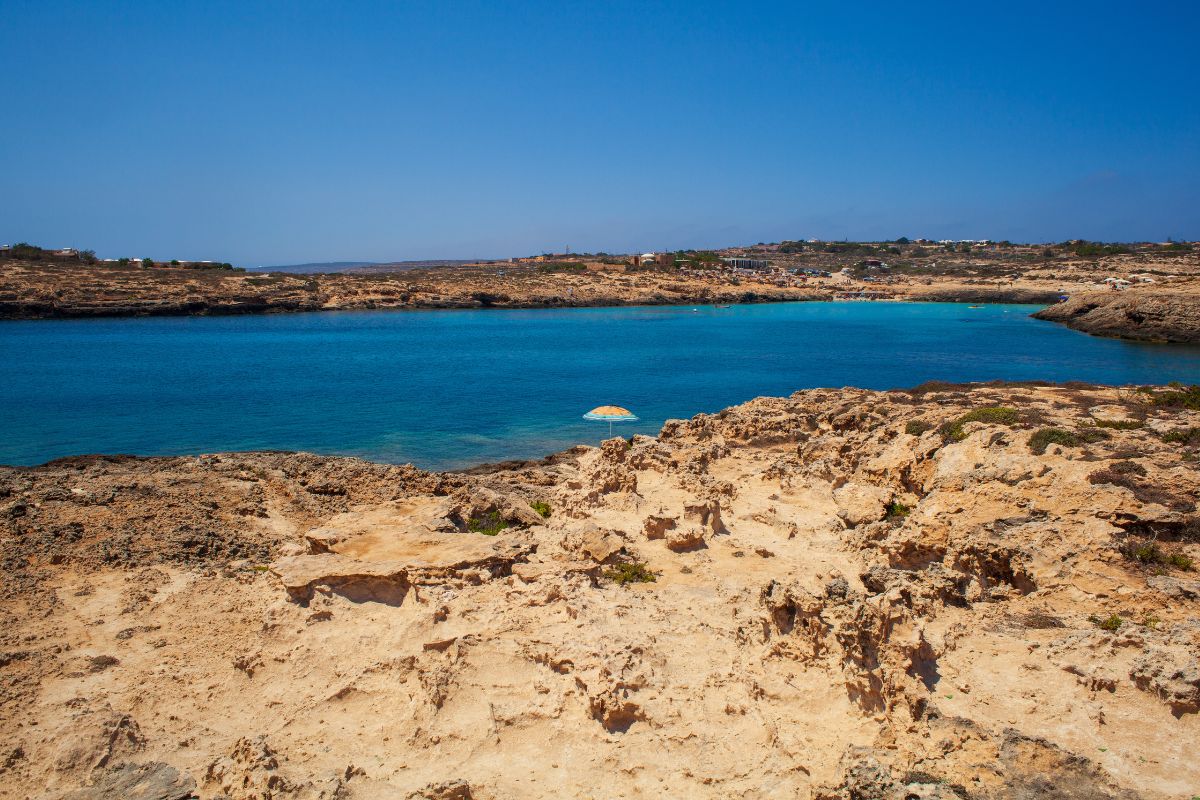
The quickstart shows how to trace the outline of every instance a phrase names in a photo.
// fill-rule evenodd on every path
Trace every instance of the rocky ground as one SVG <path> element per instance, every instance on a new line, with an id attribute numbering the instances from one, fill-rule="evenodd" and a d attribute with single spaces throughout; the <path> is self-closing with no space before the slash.
<path id="1" fill-rule="evenodd" d="M 667 423 L 658 438 L 614 439 L 547 458 L 446 474 L 306 454 L 253 453 L 155 459 L 83 457 L 30 468 L 0 468 L 0 797 L 7 798 L 514 798 L 586 797 L 911 798 L 1189 798 L 1200 792 L 1200 580 L 1200 390 L 1010 385 L 928 385 L 910 391 L 813 390 Z"/>
<path id="2" fill-rule="evenodd" d="M 1156 341 L 1186 343 L 1200 343 L 1200 292 L 1193 290 L 1154 290 L 1136 289 L 1125 291 L 1102 290 L 1072 295 L 1068 301 L 1050 306 L 1034 314 L 1036 318 L 1063 323 L 1078 330 L 1097 335 Z"/>

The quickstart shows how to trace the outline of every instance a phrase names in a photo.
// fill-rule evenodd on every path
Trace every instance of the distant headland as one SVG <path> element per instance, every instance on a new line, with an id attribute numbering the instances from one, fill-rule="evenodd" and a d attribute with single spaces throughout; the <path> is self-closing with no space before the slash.
<path id="1" fill-rule="evenodd" d="M 1200 247 L 1184 242 L 1114 244 L 1075 240 L 1053 244 L 1017 244 L 1005 241 L 934 241 L 902 237 L 893 241 L 868 242 L 788 241 L 718 249 L 626 254 L 594 253 L 553 253 L 484 261 L 335 262 L 295 265 L 285 270 L 244 269 L 227 262 L 138 258 L 100 259 L 89 249 L 49 249 L 26 244 L 0 246 L 0 319 L 26 319 L 267 313 L 357 309 L 522 308 L 713 304 L 824 300 L 881 301 L 886 300 L 1055 304 L 1037 315 L 1092 333 L 1135 339 L 1178 342 L 1200 342 Z"/>

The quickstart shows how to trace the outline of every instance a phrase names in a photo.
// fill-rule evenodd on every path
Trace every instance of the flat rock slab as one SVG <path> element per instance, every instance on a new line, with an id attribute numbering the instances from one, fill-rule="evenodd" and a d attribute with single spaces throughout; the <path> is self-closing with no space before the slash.
<path id="1" fill-rule="evenodd" d="M 126 764 L 103 773 L 92 785 L 72 790 L 56 795 L 57 800 L 108 800 L 113 797 L 125 800 L 195 800 L 196 781 L 191 777 L 162 762 L 150 762 L 142 764 Z"/>
<path id="2" fill-rule="evenodd" d="M 377 534 L 366 534 L 337 546 L 339 551 L 279 558 L 270 568 L 283 584 L 290 598 L 306 604 L 320 586 L 356 602 L 373 601 L 399 606 L 411 586 L 478 583 L 510 574 L 513 563 L 524 561 L 535 548 L 529 544 L 466 533 L 405 536 L 386 531 Z"/>

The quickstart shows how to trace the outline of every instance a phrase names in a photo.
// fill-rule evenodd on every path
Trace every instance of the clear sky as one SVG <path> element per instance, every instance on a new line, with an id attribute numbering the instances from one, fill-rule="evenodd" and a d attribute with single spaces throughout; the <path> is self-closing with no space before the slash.
<path id="1" fill-rule="evenodd" d="M 94 248 L 101 256 L 227 260 L 245 266 L 309 261 L 495 257 L 553 251 L 676 249 L 801 238 L 940 238 L 1157 240 L 1200 237 L 1200 9 L 1191 2 L 826 2 L 383 2 L 73 2 L 0 0 L 0 241 Z"/>

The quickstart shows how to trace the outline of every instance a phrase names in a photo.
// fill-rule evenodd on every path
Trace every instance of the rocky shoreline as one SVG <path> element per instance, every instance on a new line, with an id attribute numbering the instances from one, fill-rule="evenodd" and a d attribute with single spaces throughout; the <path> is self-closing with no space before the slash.
<path id="1" fill-rule="evenodd" d="M 1026 279 L 1013 272 L 1007 280 L 985 280 L 974 276 L 910 277 L 880 285 L 821 278 L 793 285 L 779 285 L 774 279 L 712 274 L 702 276 L 668 272 L 584 272 L 546 273 L 527 266 L 506 270 L 493 265 L 365 274 L 240 273 L 235 271 L 47 264 L 10 262 L 0 265 L 0 320 L 73 319 L 166 316 L 208 316 L 362 310 L 518 309 L 771 303 L 829 300 L 864 291 L 892 301 L 979 303 L 1048 304 L 1034 316 L 1098 335 L 1155 341 L 1200 342 L 1200 296 L 1189 276 L 1175 281 L 1170 290 L 1141 288 L 1123 292 L 1073 291 L 1070 301 L 1058 304 L 1064 285 L 1054 274 Z"/>
<path id="2" fill-rule="evenodd" d="M 616 272 L 542 273 L 534 269 L 462 268 L 371 274 L 334 274 L 240 273 L 223 270 L 151 269 L 9 263 L 0 268 L 0 320 L 69 319 L 168 316 L 230 315 L 359 310 L 514 309 L 757 303 L 830 300 L 847 290 L 872 289 L 872 284 L 856 285 L 826 281 L 779 287 L 772 280 L 732 277 L 697 277 L 665 272 L 620 273 Z M 901 300 L 940 302 L 1048 303 L 1058 300 L 1057 290 L 1043 286 L 984 286 L 965 281 L 930 285 L 919 283 L 889 286 L 885 294 Z"/>
<path id="3" fill-rule="evenodd" d="M 666 423 L 659 436 L 616 439 L 546 457 L 448 473 L 297 453 L 236 453 L 177 458 L 79 457 L 30 468 L 0 467 L 0 569 L 7 590 L 0 600 L 0 797 L 103 798 L 139 792 L 142 800 L 298 798 L 515 798 L 625 796 L 873 798 L 1181 797 L 1200 785 L 1200 769 L 1187 748 L 1200 737 L 1200 469 L 1200 389 L 1024 384 L 925 385 L 909 391 L 811 390 Z"/>
<path id="4" fill-rule="evenodd" d="M 1200 343 L 1200 294 L 1186 292 L 1142 290 L 1119 291 L 1110 290 L 1086 293 L 1073 296 L 1067 301 L 1049 307 L 1034 314 L 1035 318 L 1061 323 L 1073 328 L 1093 335 L 1146 341 L 1176 343 Z"/>

